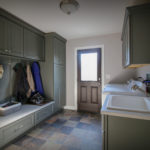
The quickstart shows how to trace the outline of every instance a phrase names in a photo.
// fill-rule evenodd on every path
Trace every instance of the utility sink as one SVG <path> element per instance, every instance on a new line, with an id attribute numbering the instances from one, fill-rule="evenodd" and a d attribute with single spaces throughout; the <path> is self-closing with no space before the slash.
<path id="1" fill-rule="evenodd" d="M 0 104 L 0 116 L 5 116 L 15 112 L 19 110 L 20 110 L 21 106 L 21 103 L 15 102 L 11 101 L 13 102 L 6 102 L 2 104 Z"/>
<path id="2" fill-rule="evenodd" d="M 145 97 L 128 96 L 119 95 L 110 95 L 109 98 L 107 105 L 108 110 L 109 109 L 120 110 L 130 111 L 137 112 L 143 112 L 150 113 L 150 99 L 149 99 Z"/>

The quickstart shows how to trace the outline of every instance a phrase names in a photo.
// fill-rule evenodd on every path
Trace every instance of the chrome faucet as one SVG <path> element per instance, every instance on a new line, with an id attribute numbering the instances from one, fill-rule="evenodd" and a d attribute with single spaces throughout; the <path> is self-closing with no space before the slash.
<path id="1" fill-rule="evenodd" d="M 134 90 L 138 90 L 142 92 L 146 95 L 148 96 L 146 91 L 142 89 L 138 86 L 136 84 L 132 86 L 131 89 Z"/>

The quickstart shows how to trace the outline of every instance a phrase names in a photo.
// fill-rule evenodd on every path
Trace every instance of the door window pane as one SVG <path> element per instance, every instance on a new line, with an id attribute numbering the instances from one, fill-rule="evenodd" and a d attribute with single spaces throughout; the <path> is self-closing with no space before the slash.
<path id="1" fill-rule="evenodd" d="M 81 81 L 97 81 L 97 53 L 87 53 L 85 54 L 81 54 Z"/>

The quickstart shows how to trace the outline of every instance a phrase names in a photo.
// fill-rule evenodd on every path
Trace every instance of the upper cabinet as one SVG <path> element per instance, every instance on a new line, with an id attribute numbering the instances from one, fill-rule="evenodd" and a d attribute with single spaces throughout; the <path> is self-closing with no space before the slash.
<path id="1" fill-rule="evenodd" d="M 54 63 L 58 65 L 65 65 L 65 58 L 66 52 L 65 54 L 66 49 L 65 51 L 66 47 L 66 46 L 63 41 L 59 40 L 58 38 L 54 38 Z"/>
<path id="2" fill-rule="evenodd" d="M 5 54 L 19 56 L 23 56 L 23 27 L 20 26 L 16 24 L 15 23 L 8 20 L 3 17 L 0 16 L 0 52 L 3 54 Z"/>
<path id="3" fill-rule="evenodd" d="M 16 57 L 20 58 L 38 60 L 44 60 L 45 44 L 45 40 L 44 33 L 35 28 L 21 20 L 2 9 L 0 9 L 0 55 L 7 55 Z"/>
<path id="4" fill-rule="evenodd" d="M 145 65 L 150 64 L 150 37 L 149 39 L 150 31 L 150 4 L 143 4 L 145 5 L 141 5 L 127 8 L 126 11 L 123 28 L 122 37 L 122 53 L 123 67 L 140 67 Z"/>
<path id="5" fill-rule="evenodd" d="M 42 37 L 36 33 L 33 32 L 28 29 L 24 29 L 24 57 L 38 60 L 43 60 L 44 58 L 44 37 Z"/>

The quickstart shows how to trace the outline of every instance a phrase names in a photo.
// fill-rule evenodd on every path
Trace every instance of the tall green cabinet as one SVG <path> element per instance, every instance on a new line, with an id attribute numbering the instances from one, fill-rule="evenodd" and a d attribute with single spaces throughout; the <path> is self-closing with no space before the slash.
<path id="1" fill-rule="evenodd" d="M 65 105 L 66 101 L 66 40 L 62 37 L 55 33 L 49 33 L 45 35 L 45 47 L 45 62 L 42 62 L 40 63 L 41 67 L 41 72 L 42 80 L 44 87 L 45 94 L 47 98 L 49 98 L 54 99 L 55 103 L 54 106 L 54 110 L 55 112 L 61 109 Z"/>

